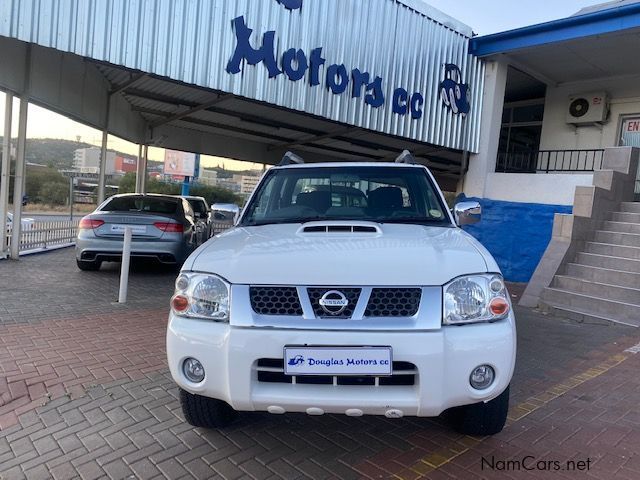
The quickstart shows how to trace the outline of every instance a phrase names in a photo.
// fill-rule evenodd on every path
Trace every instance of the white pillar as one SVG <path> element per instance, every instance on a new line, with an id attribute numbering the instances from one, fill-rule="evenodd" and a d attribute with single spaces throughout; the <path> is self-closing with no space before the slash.
<path id="1" fill-rule="evenodd" d="M 144 170 L 142 169 L 144 168 L 142 156 L 143 156 L 143 146 L 141 143 L 139 146 L 137 161 L 136 176 L 135 193 L 141 193 L 141 183 L 143 175 Z"/>
<path id="2" fill-rule="evenodd" d="M 14 182 L 13 211 L 13 222 L 11 240 L 10 257 L 17 260 L 19 257 L 19 251 L 21 230 L 22 199 L 24 191 L 24 180 L 26 164 L 26 158 L 25 154 L 28 106 L 28 96 L 24 95 L 20 97 L 20 105 L 18 127 L 18 136 Z"/>
<path id="3" fill-rule="evenodd" d="M 123 247 L 121 266 L 121 271 L 119 291 L 118 302 L 121 303 L 126 303 L 128 292 L 128 287 L 130 264 L 132 234 L 132 228 L 128 225 L 125 229 Z"/>
<path id="4" fill-rule="evenodd" d="M 486 63 L 482 108 L 479 153 L 470 155 L 469 168 L 464 178 L 463 191 L 466 196 L 473 197 L 486 198 L 488 193 L 486 189 L 487 177 L 495 172 L 496 161 L 498 152 L 508 68 L 508 64 L 502 61 L 491 61 Z"/>
<path id="5" fill-rule="evenodd" d="M 0 176 L 0 227 L 2 232 L 0 242 L 0 258 L 6 258 L 7 254 L 7 237 L 5 229 L 7 218 L 8 209 L 9 189 L 11 154 L 11 138 L 12 116 L 13 95 L 8 92 L 5 96 L 4 136 L 3 141 L 2 166 Z"/>
<path id="6" fill-rule="evenodd" d="M 106 174 L 107 156 L 107 152 L 108 130 L 105 128 L 103 131 L 101 149 L 99 169 L 98 190 L 97 204 L 100 205 L 105 199 L 106 193 Z"/>
<path id="7" fill-rule="evenodd" d="M 148 145 L 144 145 L 143 150 L 143 163 L 141 171 L 142 175 L 140 183 L 140 194 L 146 194 L 147 182 L 147 176 L 148 172 L 147 168 L 148 152 Z"/>
<path id="8" fill-rule="evenodd" d="M 107 98 L 105 112 L 104 129 L 103 129 L 99 170 L 98 187 L 98 193 L 97 204 L 100 205 L 104 200 L 106 196 L 106 178 L 107 155 L 108 133 L 112 93 L 108 93 Z"/>

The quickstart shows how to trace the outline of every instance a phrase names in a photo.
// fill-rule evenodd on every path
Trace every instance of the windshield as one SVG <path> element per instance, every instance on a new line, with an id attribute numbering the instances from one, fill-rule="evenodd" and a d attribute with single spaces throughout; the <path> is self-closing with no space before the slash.
<path id="1" fill-rule="evenodd" d="M 424 170 L 417 168 L 359 166 L 355 167 L 326 167 L 273 170 L 269 172 L 248 206 L 240 224 L 244 226 L 261 225 L 273 223 L 298 223 L 321 220 L 360 220 L 384 223 L 413 223 L 451 226 L 451 222 L 445 212 L 444 207 L 434 186 Z"/>
<path id="2" fill-rule="evenodd" d="M 160 197 L 127 196 L 125 197 L 114 197 L 101 208 L 101 211 L 124 212 L 141 212 L 167 214 L 174 214 L 177 212 L 178 204 L 177 200 L 168 198 Z"/>

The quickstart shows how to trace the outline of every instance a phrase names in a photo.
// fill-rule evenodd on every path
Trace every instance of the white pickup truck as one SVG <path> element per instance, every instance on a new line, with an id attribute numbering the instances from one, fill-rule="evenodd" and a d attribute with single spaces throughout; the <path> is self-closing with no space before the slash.
<path id="1" fill-rule="evenodd" d="M 304 412 L 310 415 L 330 414 L 434 417 L 446 412 L 457 430 L 468 434 L 487 435 L 501 431 L 508 412 L 509 388 L 516 356 L 516 328 L 511 303 L 497 264 L 485 248 L 458 226 L 480 220 L 480 206 L 474 202 L 463 202 L 450 211 L 431 173 L 405 153 L 396 163 L 341 163 L 303 164 L 294 154 L 286 154 L 283 165 L 267 170 L 234 228 L 208 241 L 189 257 L 176 281 L 167 334 L 168 364 L 179 389 L 184 418 L 192 425 L 214 429 L 232 422 L 237 411 Z"/>

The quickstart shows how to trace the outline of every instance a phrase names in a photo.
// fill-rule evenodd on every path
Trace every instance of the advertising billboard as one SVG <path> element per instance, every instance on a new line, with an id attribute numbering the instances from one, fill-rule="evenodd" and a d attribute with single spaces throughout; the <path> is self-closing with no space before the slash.
<path id="1" fill-rule="evenodd" d="M 165 150 L 164 167 L 164 175 L 183 176 L 187 176 L 191 177 L 194 176 L 196 167 L 196 154 L 186 152 L 169 150 Z"/>

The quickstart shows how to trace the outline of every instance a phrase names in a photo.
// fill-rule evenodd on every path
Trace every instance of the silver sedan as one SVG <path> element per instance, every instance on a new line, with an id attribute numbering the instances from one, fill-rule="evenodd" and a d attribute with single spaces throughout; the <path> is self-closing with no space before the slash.
<path id="1" fill-rule="evenodd" d="M 82 270 L 98 270 L 104 261 L 121 261 L 125 228 L 132 227 L 132 241 L 131 254 L 132 258 L 151 258 L 165 264 L 180 266 L 198 245 L 198 237 L 196 227 L 197 221 L 190 205 L 185 199 L 166 195 L 141 194 L 124 194 L 111 197 L 102 204 L 92 213 L 83 218 L 79 225 L 76 247 L 76 259 L 78 267 Z"/>

